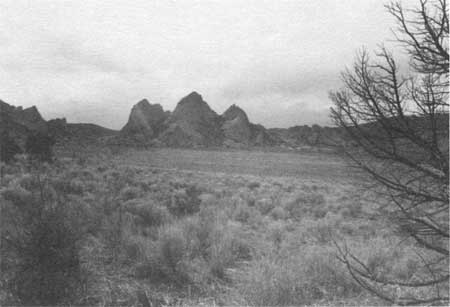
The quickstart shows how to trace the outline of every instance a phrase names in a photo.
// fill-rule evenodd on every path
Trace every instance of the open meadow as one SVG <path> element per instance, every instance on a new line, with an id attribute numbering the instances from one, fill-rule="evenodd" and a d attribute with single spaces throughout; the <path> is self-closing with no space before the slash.
<path id="1" fill-rule="evenodd" d="M 15 304 L 12 294 L 26 303 L 45 293 L 42 299 L 62 300 L 60 295 L 71 288 L 71 295 L 63 294 L 68 303 L 93 306 L 193 306 L 202 305 L 277 306 L 300 305 L 378 305 L 384 303 L 362 290 L 349 275 L 345 267 L 336 257 L 336 243 L 348 246 L 377 272 L 414 279 L 421 274 L 413 244 L 394 249 L 401 236 L 394 236 L 365 185 L 363 177 L 348 167 L 340 157 L 329 153 L 289 153 L 238 151 L 229 152 L 171 149 L 126 150 L 113 154 L 106 150 L 97 154 L 72 156 L 61 154 L 53 165 L 44 164 L 32 166 L 23 161 L 7 166 L 1 185 L 3 231 L 9 233 L 4 237 L 24 245 L 17 249 L 2 249 L 2 305 Z M 64 278 L 68 268 L 77 272 L 70 278 Z M 65 253 L 52 255 L 55 246 Z M 38 246 L 32 244 L 36 239 L 40 242 Z M 21 272 L 17 266 L 25 267 Z"/>

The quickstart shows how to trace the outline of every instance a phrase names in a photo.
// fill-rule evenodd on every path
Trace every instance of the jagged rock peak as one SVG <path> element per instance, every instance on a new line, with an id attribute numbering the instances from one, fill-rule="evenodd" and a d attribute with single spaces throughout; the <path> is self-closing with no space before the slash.
<path id="1" fill-rule="evenodd" d="M 24 109 L 23 108 L 23 113 L 26 118 L 31 121 L 37 122 L 38 121 L 43 121 L 43 119 L 41 115 L 36 106 L 31 106 L 31 107 Z"/>
<path id="2" fill-rule="evenodd" d="M 145 99 L 140 100 L 139 102 L 134 105 L 135 108 L 135 106 L 150 105 L 149 101 L 148 100 L 144 98 Z"/>
<path id="3" fill-rule="evenodd" d="M 160 104 L 150 104 L 147 99 L 143 99 L 137 103 L 133 106 L 127 123 L 122 130 L 123 133 L 140 133 L 145 135 L 148 137 L 153 137 L 160 131 L 162 123 L 167 119 L 168 115 L 163 109 Z"/>
<path id="4" fill-rule="evenodd" d="M 163 107 L 159 104 L 152 104 L 145 98 L 141 100 L 132 107 L 132 109 L 138 109 L 147 108 L 145 109 L 151 108 L 157 110 L 155 109 L 159 109 L 163 110 Z"/>
<path id="5" fill-rule="evenodd" d="M 206 120 L 215 120 L 218 116 L 209 106 L 203 99 L 201 95 L 194 91 L 180 100 L 175 109 L 173 113 L 172 120 L 183 119 L 187 119 L 188 121 Z"/>
<path id="6" fill-rule="evenodd" d="M 203 99 L 201 95 L 195 91 L 192 92 L 183 98 L 181 99 L 180 103 L 188 101 L 203 101 Z"/>
<path id="7" fill-rule="evenodd" d="M 181 99 L 177 105 L 177 108 L 185 105 L 194 106 L 208 106 L 209 109 L 209 105 L 204 101 L 202 96 L 196 92 L 194 91 L 189 94 Z"/>
<path id="8" fill-rule="evenodd" d="M 243 110 L 238 106 L 236 104 L 232 104 L 222 115 L 222 117 L 226 120 L 232 120 L 236 118 L 241 118 L 239 119 L 246 121 L 244 122 L 249 122 L 248 118 L 244 110 Z"/>

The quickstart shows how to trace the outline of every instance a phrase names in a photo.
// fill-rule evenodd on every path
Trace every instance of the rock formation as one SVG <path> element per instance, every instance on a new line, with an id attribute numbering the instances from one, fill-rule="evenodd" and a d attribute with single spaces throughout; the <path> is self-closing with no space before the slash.
<path id="1" fill-rule="evenodd" d="M 167 127 L 158 138 L 160 141 L 169 146 L 192 147 L 219 146 L 222 142 L 222 134 L 220 128 L 221 119 L 209 106 L 198 93 L 193 92 L 180 100 L 175 109 L 166 122 Z"/>
<path id="2" fill-rule="evenodd" d="M 29 108 L 16 107 L 0 100 L 0 136 L 12 139 L 23 151 L 27 138 L 31 135 L 37 134 L 50 137 L 59 144 L 65 144 L 68 142 L 74 142 L 79 145 L 83 143 L 99 143 L 100 138 L 112 136 L 118 132 L 94 124 L 72 123 L 67 123 L 66 118 L 58 119 L 53 119 L 48 121 L 44 120 L 35 105 Z"/>
<path id="3" fill-rule="evenodd" d="M 151 146 L 155 144 L 173 147 L 213 147 L 217 146 L 236 147 L 263 146 L 272 146 L 279 143 L 276 136 L 270 135 L 263 126 L 252 124 L 243 110 L 235 105 L 230 106 L 221 116 L 214 112 L 197 92 L 193 92 L 180 100 L 173 112 L 165 112 L 160 105 L 150 105 L 146 99 L 133 106 L 128 122 L 121 131 L 119 143 Z"/>
<path id="4" fill-rule="evenodd" d="M 242 109 L 237 106 L 233 104 L 223 113 L 222 118 L 223 118 L 222 131 L 223 131 L 226 144 L 227 145 L 231 146 L 240 144 L 245 145 L 249 145 L 252 137 L 251 125 L 246 114 Z"/>
<path id="5" fill-rule="evenodd" d="M 162 129 L 163 124 L 169 115 L 167 112 L 165 112 L 160 104 L 150 104 L 145 98 L 133 106 L 127 124 L 122 128 L 121 133 L 126 135 L 139 134 L 145 137 L 145 138 L 152 139 L 156 137 Z"/>
<path id="6" fill-rule="evenodd" d="M 28 108 L 16 107 L 8 104 L 0 100 L 0 135 L 6 137 L 13 139 L 16 143 L 19 146 L 23 149 L 27 137 L 33 134 L 48 134 L 48 127 L 46 121 L 44 120 L 35 106 Z"/>

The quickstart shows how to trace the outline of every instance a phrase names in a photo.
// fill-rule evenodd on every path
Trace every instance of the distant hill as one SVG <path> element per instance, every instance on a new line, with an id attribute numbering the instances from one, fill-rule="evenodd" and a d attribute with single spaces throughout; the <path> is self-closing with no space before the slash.
<path id="1" fill-rule="evenodd" d="M 113 136 L 119 132 L 112 130 L 93 124 L 73 123 L 67 123 L 65 119 L 53 119 L 48 121 L 44 120 L 36 107 L 25 108 L 13 106 L 5 102 L 0 100 L 0 137 L 10 137 L 23 151 L 26 140 L 30 135 L 37 134 L 46 135 L 52 137 L 57 144 L 64 144 L 68 142 L 75 142 L 79 144 L 97 142 L 103 138 Z"/>
<path id="2" fill-rule="evenodd" d="M 235 104 L 231 105 L 223 114 L 218 115 L 198 93 L 193 92 L 180 100 L 173 112 L 167 111 L 159 104 L 152 104 L 146 99 L 141 100 L 132 107 L 128 120 L 124 127 L 119 131 L 108 129 L 94 124 L 80 123 L 67 123 L 65 118 L 60 119 L 44 120 L 35 106 L 28 108 L 17 107 L 0 100 L 0 136 L 8 136 L 23 149 L 27 137 L 31 134 L 39 133 L 52 136 L 58 145 L 74 144 L 81 145 L 112 145 L 142 147 L 156 146 L 167 147 L 203 148 L 212 147 L 243 148 L 261 147 L 270 148 L 276 147 L 292 150 L 307 148 L 330 147 L 337 143 L 349 141 L 344 130 L 336 127 L 306 126 L 296 126 L 288 128 L 273 128 L 267 129 L 261 125 L 251 123 L 245 111 Z M 443 132 L 439 139 L 443 147 L 448 147 L 448 114 L 438 115 L 437 122 Z M 429 132 L 429 121 L 423 118 L 408 116 L 410 126 L 416 127 L 419 133 Z M 376 136 L 383 132 L 378 123 L 369 123 L 362 126 Z"/>
<path id="3" fill-rule="evenodd" d="M 320 146 L 332 146 L 338 141 L 344 139 L 345 132 L 341 128 L 333 127 L 322 127 L 318 125 L 309 126 L 305 125 L 303 126 L 295 126 L 288 128 L 272 128 L 268 130 L 269 134 L 281 140 L 284 145 L 290 147 L 295 148 L 303 146 L 311 146 L 315 147 Z"/>
<path id="4" fill-rule="evenodd" d="M 47 122 L 44 120 L 35 106 L 28 108 L 17 107 L 10 105 L 5 102 L 0 100 L 0 136 L 3 137 L 7 136 L 14 140 L 19 147 L 23 149 L 27 138 L 29 135 L 37 133 L 42 134 L 48 134 L 48 129 Z"/>
<path id="5" fill-rule="evenodd" d="M 118 131 L 110 129 L 97 125 L 89 123 L 67 123 L 65 118 L 60 119 L 52 119 L 47 122 L 49 134 L 55 138 L 57 144 L 63 144 L 69 142 L 75 142 L 79 144 L 87 145 L 93 143 L 100 144 L 102 140 L 107 139 L 107 138 L 118 134 Z"/>

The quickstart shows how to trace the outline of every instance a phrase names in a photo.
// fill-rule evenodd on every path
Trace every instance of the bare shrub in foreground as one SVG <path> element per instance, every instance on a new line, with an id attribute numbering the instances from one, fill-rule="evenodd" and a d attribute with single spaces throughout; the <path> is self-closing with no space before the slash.
<path id="1" fill-rule="evenodd" d="M 29 188 L 29 190 L 18 185 L 14 185 L 2 190 L 0 197 L 1 203 L 1 254 L 2 281 L 11 297 L 7 304 L 32 305 L 38 305 L 42 306 L 72 303 L 78 299 L 86 281 L 86 275 L 81 263 L 79 253 L 79 245 L 83 231 L 75 212 L 63 199 L 58 197 L 53 189 L 41 180 L 40 175 L 35 175 L 22 180 L 21 184 Z"/>
<path id="2" fill-rule="evenodd" d="M 402 235 L 408 236 L 428 252 L 419 256 L 428 273 L 421 278 L 401 280 L 389 278 L 386 274 L 375 274 L 373 269 L 357 257 L 346 247 L 338 247 L 341 260 L 345 263 L 355 280 L 363 287 L 389 302 L 402 305 L 448 303 L 449 261 L 449 193 L 448 111 L 449 59 L 448 46 L 449 24 L 446 0 L 432 1 L 420 0 L 418 9 L 404 9 L 399 2 L 388 4 L 387 9 L 398 23 L 397 39 L 410 57 L 410 68 L 414 75 L 404 78 L 399 72 L 399 67 L 392 54 L 383 47 L 376 55 L 379 62 L 371 61 L 367 52 L 363 50 L 353 67 L 342 74 L 344 89 L 329 94 L 335 105 L 331 111 L 335 123 L 345 131 L 351 144 L 343 145 L 343 150 L 350 159 L 371 176 L 381 197 L 390 205 L 389 218 Z M 399 295 L 398 288 L 404 295 Z"/>

